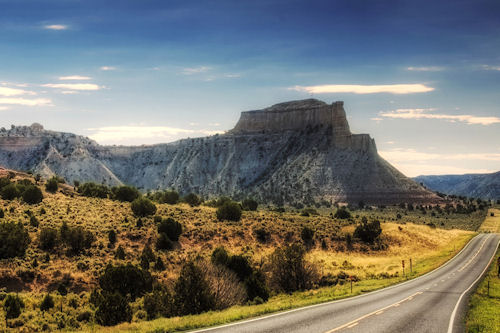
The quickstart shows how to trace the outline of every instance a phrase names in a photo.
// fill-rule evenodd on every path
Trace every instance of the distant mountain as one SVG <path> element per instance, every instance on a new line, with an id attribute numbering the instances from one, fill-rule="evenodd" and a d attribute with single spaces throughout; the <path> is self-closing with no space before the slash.
<path id="1" fill-rule="evenodd" d="M 430 176 L 418 176 L 413 179 L 419 183 L 423 183 L 429 189 L 447 194 L 452 194 L 470 197 L 488 199 L 500 199 L 500 171 L 495 173 L 485 174 L 446 175 Z"/>
<path id="2" fill-rule="evenodd" d="M 428 202 L 439 200 L 437 196 L 405 176 L 378 155 L 374 140 L 368 134 L 351 134 L 342 101 L 330 105 L 314 99 L 277 104 L 262 110 L 243 112 L 235 128 L 222 135 L 182 140 L 173 143 L 131 147 L 119 146 L 102 146 L 87 138 L 73 134 L 48 131 L 38 124 L 0 129 L 0 164 L 7 168 L 32 171 L 46 177 L 56 174 L 63 177 L 68 181 L 93 181 L 110 185 L 129 184 L 144 190 L 175 188 L 182 193 L 195 192 L 208 198 L 224 194 L 239 199 L 250 195 L 263 202 L 286 203 L 330 201 L 377 203 Z"/>

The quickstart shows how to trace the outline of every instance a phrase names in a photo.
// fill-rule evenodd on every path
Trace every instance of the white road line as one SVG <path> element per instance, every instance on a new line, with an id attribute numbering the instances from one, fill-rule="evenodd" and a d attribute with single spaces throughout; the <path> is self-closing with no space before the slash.
<path id="1" fill-rule="evenodd" d="M 497 244 L 496 248 L 491 257 L 489 262 L 486 266 L 482 272 L 478 277 L 460 296 L 455 306 L 450 318 L 448 329 L 447 333 L 453 333 L 453 323 L 460 303 L 464 295 L 481 279 L 485 272 L 489 267 L 497 251 L 499 245 L 498 241 Z"/>
<path id="2" fill-rule="evenodd" d="M 417 293 L 411 295 L 404 299 L 392 304 L 380 309 L 374 311 L 349 322 L 340 326 L 325 332 L 326 333 L 332 333 L 340 330 L 345 328 L 349 328 L 356 325 L 362 320 L 380 312 L 382 312 L 389 308 L 398 306 L 403 302 L 413 299 L 416 296 L 423 293 L 421 292 L 415 292 Z"/>

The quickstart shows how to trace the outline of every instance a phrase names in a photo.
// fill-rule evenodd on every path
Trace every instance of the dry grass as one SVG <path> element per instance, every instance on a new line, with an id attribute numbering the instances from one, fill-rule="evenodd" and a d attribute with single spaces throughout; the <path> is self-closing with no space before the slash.
<path id="1" fill-rule="evenodd" d="M 483 232 L 500 233 L 500 209 L 494 208 L 489 209 L 489 210 L 485 219 L 479 230 L 481 232 Z M 493 214 L 493 216 L 490 215 Z"/>

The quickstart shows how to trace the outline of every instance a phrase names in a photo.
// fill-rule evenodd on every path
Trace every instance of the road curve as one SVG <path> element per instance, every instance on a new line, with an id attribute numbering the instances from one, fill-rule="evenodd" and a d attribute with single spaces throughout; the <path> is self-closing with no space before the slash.
<path id="1" fill-rule="evenodd" d="M 296 332 L 319 333 L 347 332 L 352 333 L 428 332 L 458 333 L 464 331 L 464 317 L 466 310 L 468 297 L 486 270 L 496 251 L 499 241 L 499 234 L 480 234 L 471 240 L 461 252 L 446 264 L 435 270 L 418 278 L 393 286 L 352 298 L 315 305 L 260 317 L 221 326 L 198 330 L 194 332 L 224 333 L 229 332 L 247 333 L 266 332 L 292 333 Z"/>

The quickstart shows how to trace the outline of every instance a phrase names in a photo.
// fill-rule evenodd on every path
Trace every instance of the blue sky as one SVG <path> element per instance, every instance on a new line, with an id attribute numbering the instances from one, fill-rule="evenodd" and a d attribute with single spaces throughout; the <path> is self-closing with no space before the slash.
<path id="1" fill-rule="evenodd" d="M 283 101 L 313 97 L 329 102 L 343 99 L 353 133 L 370 133 L 375 138 L 380 154 L 408 175 L 500 171 L 500 10 L 500 4 L 497 0 L 481 1 L 284 1 L 132 1 L 54 0 L 50 1 L 0 0 L 0 127 L 38 122 L 50 129 L 86 135 L 104 144 L 145 144 L 173 141 L 180 138 L 209 135 L 232 128 L 243 110 L 262 108 Z"/>

